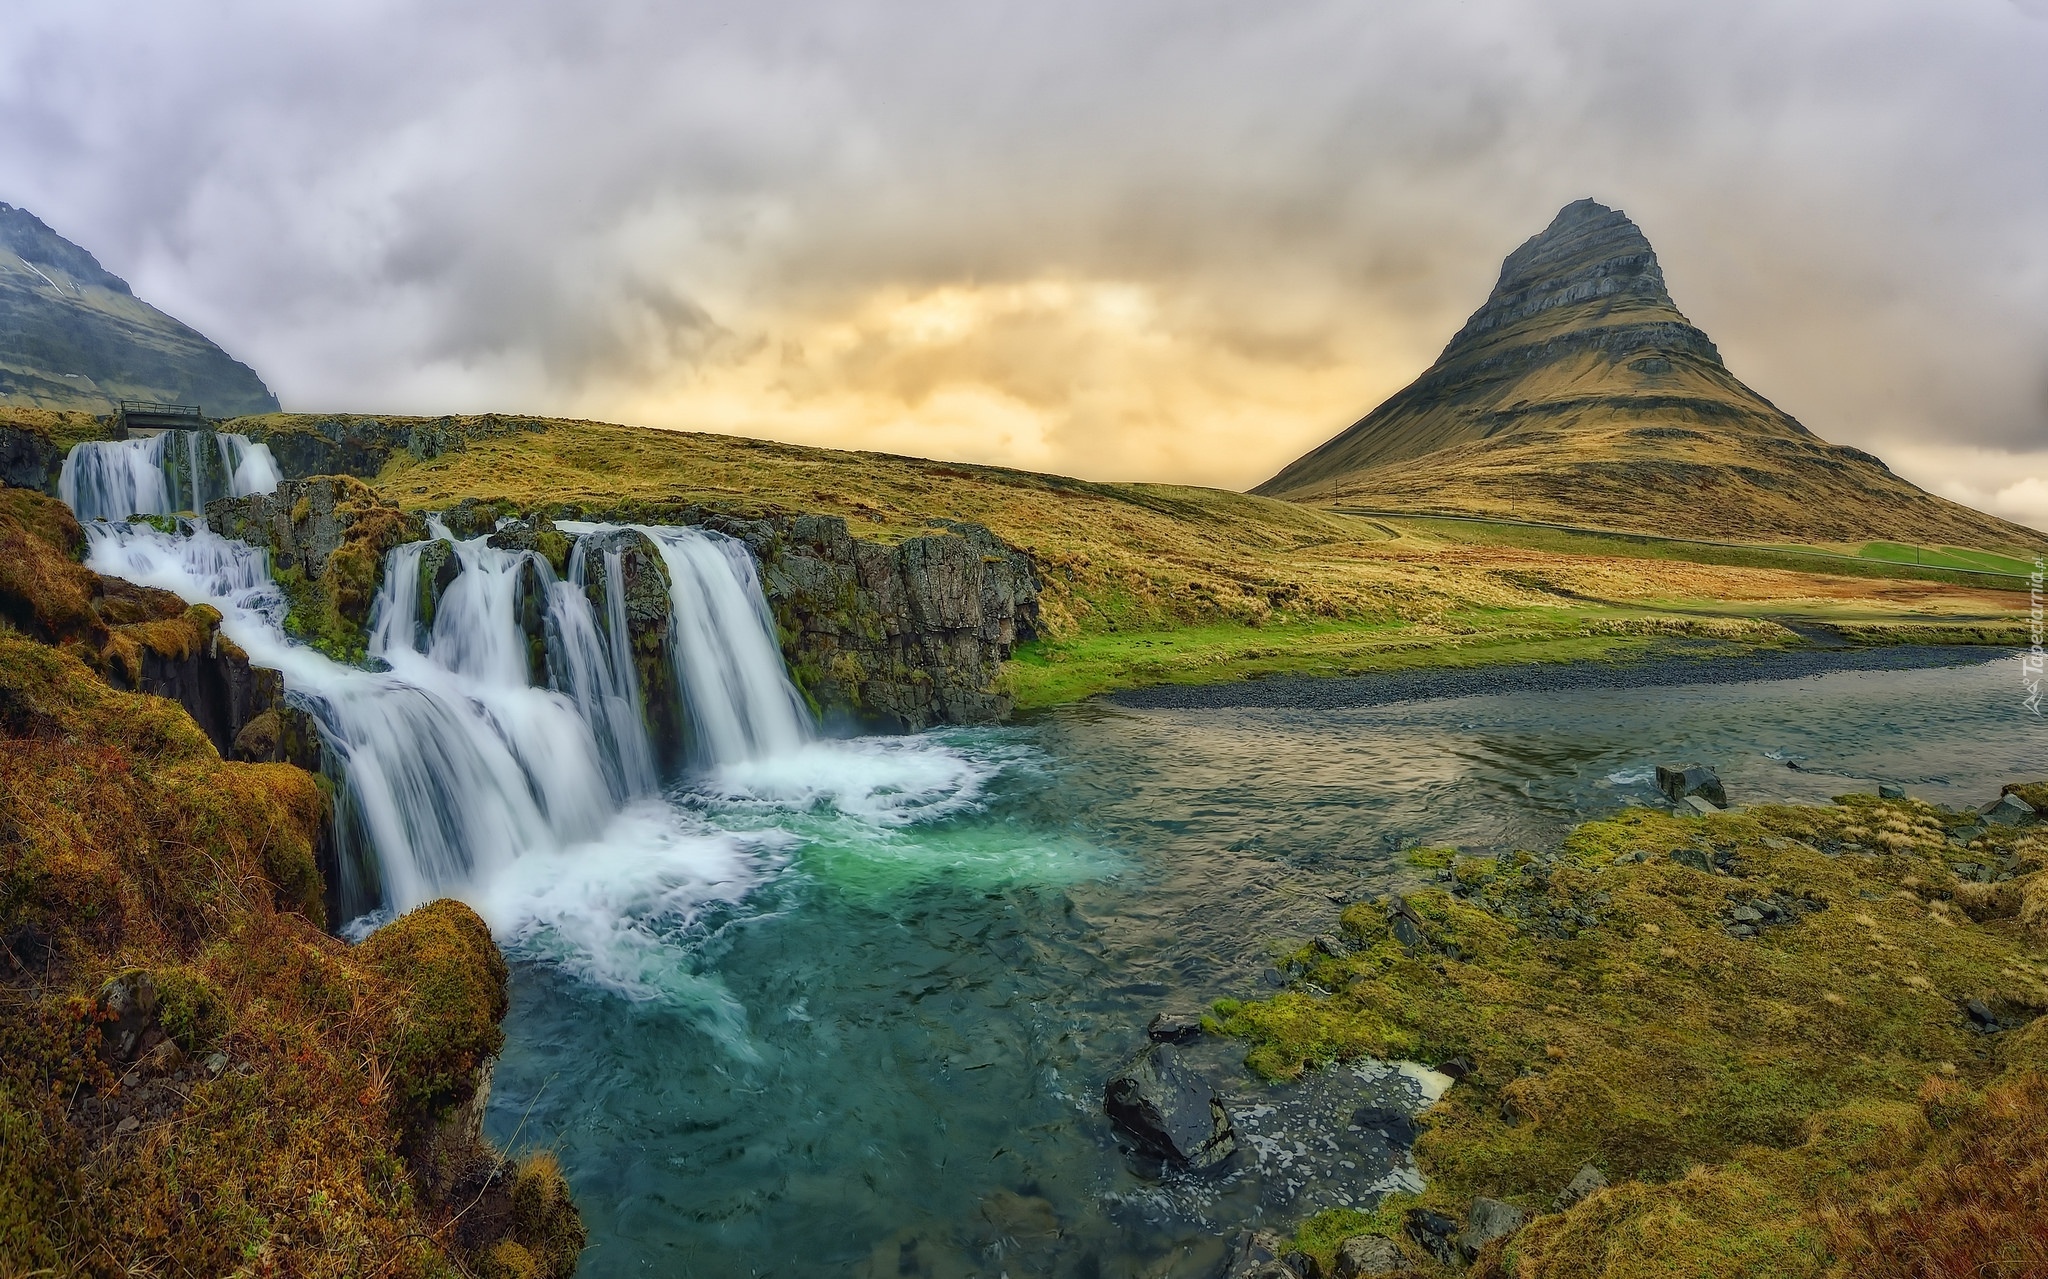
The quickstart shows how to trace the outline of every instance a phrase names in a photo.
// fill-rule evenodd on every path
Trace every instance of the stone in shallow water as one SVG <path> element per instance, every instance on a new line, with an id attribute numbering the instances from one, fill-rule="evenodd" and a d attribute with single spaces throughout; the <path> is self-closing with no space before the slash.
<path id="1" fill-rule="evenodd" d="M 1718 808 L 1727 806 L 1728 800 L 1725 787 L 1712 768 L 1695 764 L 1681 767 L 1662 765 L 1656 767 L 1656 781 L 1659 788 L 1674 804 L 1681 804 L 1690 797 L 1700 797 Z"/>
<path id="2" fill-rule="evenodd" d="M 1878 788 L 1878 794 L 1881 799 L 1892 800 L 1902 800 L 1906 798 L 1906 794 L 1903 788 L 1892 784 L 1880 784 Z"/>
<path id="3" fill-rule="evenodd" d="M 1155 1042 L 1183 1043 L 1196 1038 L 1202 1034 L 1202 1022 L 1200 1013 L 1182 1010 L 1165 1012 L 1155 1015 L 1147 1027 L 1148 1038 Z"/>
<path id="4" fill-rule="evenodd" d="M 1105 1085 L 1104 1109 L 1117 1127 L 1147 1155 L 1185 1168 L 1200 1169 L 1217 1166 L 1237 1150 L 1231 1120 L 1211 1086 L 1181 1064 L 1173 1044 L 1157 1043 L 1145 1049 Z"/>

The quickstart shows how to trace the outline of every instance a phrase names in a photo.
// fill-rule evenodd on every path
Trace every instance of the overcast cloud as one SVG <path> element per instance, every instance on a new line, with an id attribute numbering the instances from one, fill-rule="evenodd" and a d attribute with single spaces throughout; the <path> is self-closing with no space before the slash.
<path id="1" fill-rule="evenodd" d="M 1489 288 L 1502 256 L 1571 199 L 1589 194 L 1632 214 L 1658 249 L 1678 304 L 1716 339 L 1735 372 L 1824 437 L 1870 449 L 1933 489 L 2048 528 L 2048 0 L 1815 3 L 1226 3 L 1198 0 L 830 3 L 233 3 L 16 0 L 0 57 L 0 199 L 31 209 L 160 304 L 255 366 L 293 410 L 551 412 L 1023 465 L 1086 475 L 1248 486 L 1339 429 L 1419 372 Z"/>

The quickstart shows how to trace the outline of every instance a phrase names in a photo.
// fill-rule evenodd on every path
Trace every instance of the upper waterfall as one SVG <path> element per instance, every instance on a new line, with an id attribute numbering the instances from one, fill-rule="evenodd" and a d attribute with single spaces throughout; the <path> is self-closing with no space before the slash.
<path id="1" fill-rule="evenodd" d="M 274 491 L 282 475 L 268 447 L 238 434 L 207 431 L 167 430 L 153 436 L 81 443 L 67 453 L 59 478 L 59 495 L 81 521 L 124 519 L 132 515 L 164 515 L 188 512 L 203 523 L 206 503 L 215 498 Z"/>

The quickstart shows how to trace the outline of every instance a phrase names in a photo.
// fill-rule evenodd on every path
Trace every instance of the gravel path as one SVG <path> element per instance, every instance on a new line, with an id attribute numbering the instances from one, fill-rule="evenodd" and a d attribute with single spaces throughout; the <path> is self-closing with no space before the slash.
<path id="1" fill-rule="evenodd" d="M 1901 646 L 1876 648 L 1770 651 L 1734 656 L 1666 656 L 1629 664 L 1589 662 L 1504 664 L 1470 668 L 1410 670 L 1349 677 L 1282 677 L 1198 686 L 1166 685 L 1106 694 L 1105 699 L 1121 706 L 1155 709 L 1211 709 L 1232 708 L 1331 709 L 1487 694 L 1730 683 L 1797 678 L 1843 671 L 1911 670 L 1976 664 L 2008 657 L 2014 651 L 2000 646 Z"/>

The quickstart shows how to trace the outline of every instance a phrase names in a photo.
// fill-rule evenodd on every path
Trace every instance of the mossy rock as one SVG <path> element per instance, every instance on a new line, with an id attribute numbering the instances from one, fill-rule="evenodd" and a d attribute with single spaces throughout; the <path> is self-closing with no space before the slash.
<path id="1" fill-rule="evenodd" d="M 405 996 L 379 1049 L 390 1070 L 394 1115 L 403 1129 L 416 1134 L 474 1095 L 480 1070 L 504 1044 L 500 1024 L 507 1007 L 508 969 L 483 920 L 466 904 L 443 898 L 406 913 L 358 946 L 356 959 L 385 978 Z"/>

